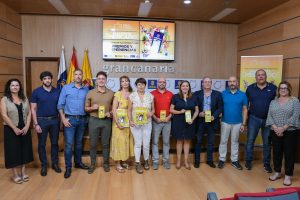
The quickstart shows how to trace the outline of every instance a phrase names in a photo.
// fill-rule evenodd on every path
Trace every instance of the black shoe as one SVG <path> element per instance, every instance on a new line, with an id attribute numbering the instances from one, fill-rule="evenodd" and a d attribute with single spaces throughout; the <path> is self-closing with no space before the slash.
<path id="1" fill-rule="evenodd" d="M 237 169 L 240 170 L 242 170 L 243 169 L 239 162 L 237 161 L 233 162 L 230 164 Z"/>
<path id="2" fill-rule="evenodd" d="M 108 163 L 104 163 L 103 166 L 103 168 L 105 172 L 109 172 L 110 171 L 110 167 Z"/>
<path id="3" fill-rule="evenodd" d="M 199 162 L 195 162 L 194 164 L 194 168 L 199 168 L 200 167 L 200 163 Z"/>
<path id="4" fill-rule="evenodd" d="M 78 163 L 80 164 L 75 164 L 75 168 L 78 168 L 87 170 L 90 168 L 88 166 L 83 163 Z"/>
<path id="5" fill-rule="evenodd" d="M 62 170 L 61 169 L 57 164 L 53 164 L 52 167 L 53 170 L 57 173 L 61 173 Z"/>
<path id="6" fill-rule="evenodd" d="M 245 166 L 245 167 L 247 170 L 251 170 L 252 169 L 252 165 L 250 161 L 246 161 Z"/>
<path id="7" fill-rule="evenodd" d="M 264 164 L 264 171 L 268 173 L 272 173 L 272 169 L 270 165 L 268 164 Z"/>
<path id="8" fill-rule="evenodd" d="M 222 169 L 223 167 L 224 169 L 225 163 L 225 162 L 220 160 L 218 164 L 218 168 Z"/>
<path id="9" fill-rule="evenodd" d="M 47 167 L 42 167 L 41 170 L 40 174 L 42 175 L 40 176 L 46 176 L 47 174 Z"/>
<path id="10" fill-rule="evenodd" d="M 71 169 L 69 168 L 67 168 L 64 174 L 64 178 L 66 178 L 66 179 L 70 177 L 71 175 Z"/>
<path id="11" fill-rule="evenodd" d="M 214 161 L 207 161 L 206 164 L 207 164 L 212 168 L 216 168 L 216 165 L 212 162 Z"/>
<path id="12" fill-rule="evenodd" d="M 136 165 L 135 168 L 136 166 L 136 171 L 138 174 L 142 174 L 143 172 L 143 170 L 140 162 L 136 162 L 135 165 Z"/>
<path id="13" fill-rule="evenodd" d="M 96 168 L 95 164 L 91 164 L 91 165 L 88 170 L 88 174 L 92 174 L 95 170 Z"/>

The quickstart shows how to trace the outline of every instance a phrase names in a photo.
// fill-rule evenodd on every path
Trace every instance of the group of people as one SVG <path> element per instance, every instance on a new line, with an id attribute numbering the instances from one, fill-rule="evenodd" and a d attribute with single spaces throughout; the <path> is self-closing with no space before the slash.
<path id="1" fill-rule="evenodd" d="M 52 86 L 53 77 L 51 73 L 46 71 L 40 74 L 42 85 L 34 90 L 29 100 L 24 95 L 20 80 L 12 79 L 7 82 L 5 87 L 4 96 L 1 101 L 1 113 L 4 123 L 4 134 L 5 166 L 12 169 L 12 180 L 16 183 L 28 182 L 29 178 L 25 171 L 25 165 L 33 160 L 30 126 L 31 120 L 38 137 L 38 152 L 41 163 L 41 176 L 47 176 L 46 141 L 49 133 L 51 144 L 51 166 L 55 172 L 61 173 L 61 169 L 58 164 L 58 145 L 59 131 L 63 126 L 64 138 L 65 178 L 70 178 L 72 171 L 72 148 L 74 144 L 74 160 L 75 168 L 87 169 L 89 174 L 93 173 L 96 168 L 97 147 L 100 134 L 103 154 L 103 168 L 106 173 L 110 171 L 109 161 L 111 157 L 116 163 L 115 169 L 122 174 L 130 167 L 127 159 L 134 156 L 136 172 L 140 174 L 150 169 L 150 142 L 152 136 L 152 168 L 156 171 L 159 167 L 159 158 L 158 145 L 160 134 L 162 134 L 163 149 L 162 164 L 165 169 L 170 169 L 169 157 L 170 139 L 171 134 L 177 141 L 176 146 L 177 154 L 176 169 L 185 168 L 190 170 L 189 153 L 191 141 L 196 137 L 194 168 L 200 168 L 200 157 L 203 135 L 207 134 L 207 158 L 206 162 L 211 168 L 216 168 L 213 158 L 215 135 L 221 123 L 221 137 L 219 147 L 219 160 L 217 167 L 221 169 L 225 166 L 228 140 L 231 134 L 231 165 L 240 170 L 244 169 L 239 162 L 238 156 L 239 144 L 239 134 L 247 130 L 245 168 L 251 171 L 252 165 L 254 143 L 260 129 L 263 141 L 263 156 L 264 170 L 272 174 L 270 146 L 271 142 L 273 147 L 273 161 L 275 173 L 269 178 L 272 182 L 282 177 L 281 172 L 283 156 L 285 160 L 285 172 L 284 185 L 291 185 L 291 176 L 293 175 L 296 146 L 296 133 L 300 126 L 299 118 L 300 112 L 300 104 L 298 98 L 291 96 L 292 86 L 286 81 L 281 82 L 278 87 L 267 82 L 267 73 L 262 69 L 256 71 L 256 82 L 248 87 L 246 93 L 239 90 L 237 77 L 231 76 L 228 80 L 228 88 L 221 93 L 212 89 L 212 80 L 208 76 L 202 79 L 202 90 L 191 93 L 191 87 L 189 81 L 180 81 L 178 94 L 174 94 L 166 89 L 166 78 L 159 78 L 157 89 L 150 92 L 145 91 L 147 82 L 144 78 L 139 78 L 135 81 L 136 91 L 132 89 L 129 77 L 125 76 L 120 77 L 120 89 L 115 93 L 106 87 L 107 75 L 104 71 L 97 72 L 95 89 L 90 90 L 83 85 L 81 69 L 75 69 L 73 82 L 66 85 L 60 90 Z M 88 125 L 91 164 L 87 166 L 82 161 L 82 142 L 84 131 Z M 141 151 L 143 156 L 143 163 L 141 159 Z M 122 120 L 118 119 L 122 114 Z"/>

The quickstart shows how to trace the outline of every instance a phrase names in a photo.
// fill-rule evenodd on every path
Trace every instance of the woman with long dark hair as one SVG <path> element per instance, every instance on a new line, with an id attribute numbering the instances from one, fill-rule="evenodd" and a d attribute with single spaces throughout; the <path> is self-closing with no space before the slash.
<path id="1" fill-rule="evenodd" d="M 5 167 L 12 170 L 13 177 L 11 177 L 14 182 L 18 184 L 25 182 L 29 180 L 29 176 L 25 172 L 25 165 L 33 160 L 33 156 L 31 134 L 30 130 L 29 130 L 31 118 L 31 114 L 28 99 L 24 96 L 23 88 L 21 82 L 17 79 L 10 79 L 5 86 L 4 96 L 1 100 L 1 114 L 3 119 L 4 127 L 4 140 L 5 162 Z"/>
<path id="2" fill-rule="evenodd" d="M 179 93 L 173 96 L 171 103 L 170 111 L 173 115 L 172 126 L 172 135 L 176 138 L 177 142 L 176 147 L 177 155 L 177 159 L 176 168 L 179 169 L 181 168 L 181 159 L 182 149 L 184 152 L 184 167 L 189 170 L 191 169 L 188 160 L 190 146 L 190 142 L 194 136 L 195 132 L 195 120 L 198 116 L 199 110 L 196 99 L 192 97 L 191 89 L 189 81 L 181 81 L 179 88 Z"/>
<path id="3" fill-rule="evenodd" d="M 133 147 L 133 140 L 129 126 L 123 126 L 126 120 L 128 124 L 128 117 L 123 116 L 118 118 L 118 113 L 123 112 L 126 116 L 128 113 L 128 105 L 129 95 L 131 94 L 132 90 L 129 77 L 123 75 L 120 79 L 120 89 L 114 95 L 113 105 L 112 109 L 113 113 L 112 134 L 110 150 L 110 155 L 113 160 L 116 161 L 116 170 L 121 173 L 125 172 L 125 169 L 128 169 L 129 167 L 128 163 L 126 162 L 129 158 L 134 156 Z"/>

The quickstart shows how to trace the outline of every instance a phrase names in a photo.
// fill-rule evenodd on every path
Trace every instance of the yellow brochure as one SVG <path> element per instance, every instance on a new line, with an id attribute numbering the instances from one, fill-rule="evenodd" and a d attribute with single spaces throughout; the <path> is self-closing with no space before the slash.
<path id="1" fill-rule="evenodd" d="M 98 112 L 98 117 L 101 118 L 105 118 L 105 106 L 103 106 L 99 105 Z"/>
<path id="2" fill-rule="evenodd" d="M 166 119 L 166 110 L 161 110 L 160 113 L 160 120 L 165 121 Z"/>
<path id="3" fill-rule="evenodd" d="M 147 123 L 147 108 L 143 107 L 136 107 L 135 110 L 134 123 L 137 125 L 142 125 Z"/>
<path id="4" fill-rule="evenodd" d="M 209 110 L 205 111 L 205 122 L 211 122 L 212 121 L 211 118 L 211 112 L 212 111 Z"/>
<path id="5" fill-rule="evenodd" d="M 188 124 L 188 122 L 192 122 L 191 110 L 186 110 L 185 113 L 185 120 Z"/>
<path id="6" fill-rule="evenodd" d="M 117 109 L 116 112 L 116 117 L 117 117 L 116 121 L 123 127 L 129 127 L 129 122 L 127 113 L 127 109 Z"/>

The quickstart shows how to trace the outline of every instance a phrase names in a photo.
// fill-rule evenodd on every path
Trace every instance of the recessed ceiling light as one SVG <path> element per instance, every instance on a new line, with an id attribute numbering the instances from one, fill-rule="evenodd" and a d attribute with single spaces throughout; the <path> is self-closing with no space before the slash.
<path id="1" fill-rule="evenodd" d="M 183 3 L 186 4 L 191 4 L 191 0 L 184 0 Z"/>

